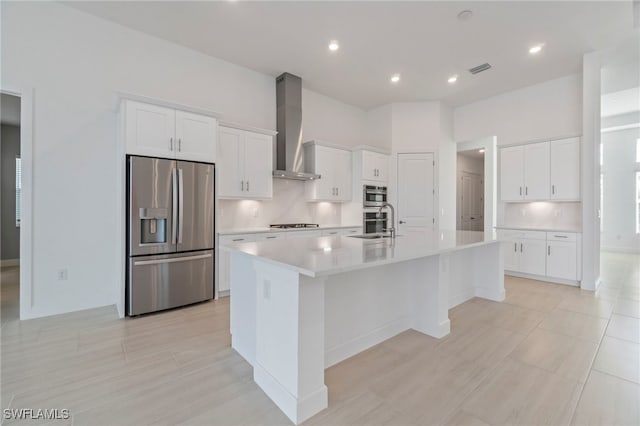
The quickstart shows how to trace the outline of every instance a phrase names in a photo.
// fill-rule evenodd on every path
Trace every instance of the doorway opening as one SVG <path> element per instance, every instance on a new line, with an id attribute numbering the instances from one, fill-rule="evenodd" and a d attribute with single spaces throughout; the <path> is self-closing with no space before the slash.
<path id="1" fill-rule="evenodd" d="M 456 183 L 456 229 L 473 231 L 492 232 L 497 223 L 497 137 L 491 136 L 474 140 L 457 143 Z"/>
<path id="2" fill-rule="evenodd" d="M 22 216 L 21 208 L 22 190 L 21 127 L 21 98 L 10 94 L 0 93 L 0 115 L 1 175 L 1 208 L 0 215 L 1 229 L 0 260 L 1 268 L 0 291 L 0 315 L 2 327 L 7 322 L 18 320 L 20 316 L 20 228 Z"/>
<path id="3" fill-rule="evenodd" d="M 481 148 L 462 151 L 458 151 L 456 163 L 457 167 L 456 180 L 457 178 L 456 191 L 456 226 L 457 230 L 475 231 L 484 231 L 484 157 L 485 149 Z"/>

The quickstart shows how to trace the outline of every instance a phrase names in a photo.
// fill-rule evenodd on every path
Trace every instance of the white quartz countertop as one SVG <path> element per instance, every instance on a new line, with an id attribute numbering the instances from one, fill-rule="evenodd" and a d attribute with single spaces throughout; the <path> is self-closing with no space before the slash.
<path id="1" fill-rule="evenodd" d="M 496 229 L 511 230 L 535 231 L 554 232 L 562 232 L 581 233 L 581 230 L 577 228 L 561 227 L 537 227 L 533 226 L 529 227 L 525 226 L 509 226 L 502 225 L 498 226 L 495 226 Z"/>
<path id="2" fill-rule="evenodd" d="M 398 235 L 394 240 L 387 238 L 371 240 L 342 236 L 315 237 L 243 243 L 226 244 L 221 249 L 238 252 L 258 257 L 267 262 L 281 266 L 307 276 L 314 277 L 334 274 L 416 259 L 496 242 L 495 234 L 471 231 L 422 231 Z"/>
<path id="3" fill-rule="evenodd" d="M 221 230 L 217 231 L 219 235 L 226 235 L 249 234 L 261 233 L 280 232 L 299 232 L 319 230 L 341 229 L 354 228 L 360 228 L 363 226 L 361 225 L 321 225 L 315 228 L 284 228 L 286 229 L 278 228 L 263 227 L 241 228 L 237 228 Z"/>

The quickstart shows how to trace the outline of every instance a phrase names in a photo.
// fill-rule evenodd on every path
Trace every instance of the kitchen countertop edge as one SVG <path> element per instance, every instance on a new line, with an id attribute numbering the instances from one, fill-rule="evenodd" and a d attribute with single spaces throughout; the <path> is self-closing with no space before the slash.
<path id="1" fill-rule="evenodd" d="M 287 228 L 287 229 L 263 227 L 249 228 L 241 228 L 221 230 L 216 232 L 221 236 L 229 235 L 250 234 L 268 233 L 279 232 L 288 232 L 309 231 L 320 230 L 341 229 L 358 228 L 362 228 L 362 225 L 321 225 L 316 228 Z"/>

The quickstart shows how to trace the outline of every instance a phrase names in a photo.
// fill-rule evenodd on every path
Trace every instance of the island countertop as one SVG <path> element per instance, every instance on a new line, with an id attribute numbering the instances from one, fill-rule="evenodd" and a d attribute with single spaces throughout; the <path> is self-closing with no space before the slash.
<path id="1" fill-rule="evenodd" d="M 264 261 L 284 267 L 310 277 L 329 275 L 421 258 L 486 244 L 497 242 L 495 234 L 472 231 L 416 231 L 397 236 L 395 239 L 385 238 L 371 240 L 342 236 L 332 236 L 301 238 L 293 240 L 281 240 L 228 244 L 220 248 L 257 257 Z"/>

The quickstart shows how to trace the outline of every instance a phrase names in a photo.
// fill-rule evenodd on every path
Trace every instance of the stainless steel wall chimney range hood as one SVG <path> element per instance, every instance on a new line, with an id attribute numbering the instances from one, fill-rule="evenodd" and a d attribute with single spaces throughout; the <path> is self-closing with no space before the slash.
<path id="1" fill-rule="evenodd" d="M 302 79 L 289 73 L 284 73 L 276 78 L 277 129 L 276 158 L 276 169 L 273 173 L 273 177 L 277 178 L 299 180 L 308 180 L 321 179 L 320 175 L 304 172 L 303 165 L 302 138 Z"/>

